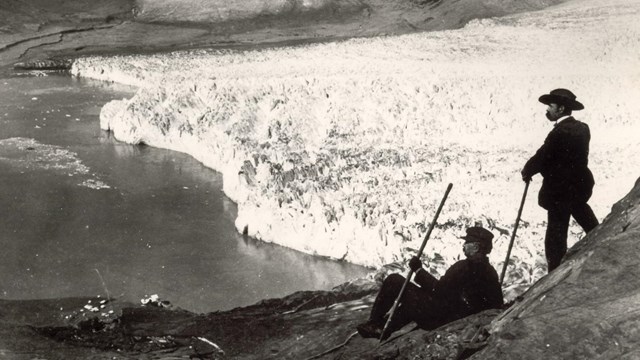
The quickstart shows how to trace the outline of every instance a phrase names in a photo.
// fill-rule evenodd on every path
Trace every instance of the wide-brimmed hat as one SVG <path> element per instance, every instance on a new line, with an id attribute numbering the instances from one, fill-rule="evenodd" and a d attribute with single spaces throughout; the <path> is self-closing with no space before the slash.
<path id="1" fill-rule="evenodd" d="M 554 103 L 559 105 L 563 105 L 573 110 L 580 110 L 584 109 L 583 104 L 577 101 L 575 95 L 570 91 L 566 89 L 554 89 L 549 94 L 545 94 L 539 97 L 539 101 L 544 104 L 548 105 Z"/>
<path id="2" fill-rule="evenodd" d="M 487 253 L 491 252 L 492 246 L 492 240 L 494 236 L 490 231 L 480 226 L 474 226 L 466 229 L 466 235 L 459 238 L 466 240 L 464 242 L 475 242 L 480 243 Z"/>

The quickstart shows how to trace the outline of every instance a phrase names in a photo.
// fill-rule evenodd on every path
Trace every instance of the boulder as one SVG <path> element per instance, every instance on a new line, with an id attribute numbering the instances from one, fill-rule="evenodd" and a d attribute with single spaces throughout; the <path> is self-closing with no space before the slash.
<path id="1" fill-rule="evenodd" d="M 603 223 L 570 249 L 561 266 L 535 284 L 522 296 L 521 300 L 494 321 L 490 328 L 491 338 L 487 347 L 472 358 L 477 359 L 517 358 L 522 359 L 631 359 L 640 357 L 640 261 L 637 254 L 640 237 L 640 178 L 629 194 L 613 206 L 612 210 Z"/>

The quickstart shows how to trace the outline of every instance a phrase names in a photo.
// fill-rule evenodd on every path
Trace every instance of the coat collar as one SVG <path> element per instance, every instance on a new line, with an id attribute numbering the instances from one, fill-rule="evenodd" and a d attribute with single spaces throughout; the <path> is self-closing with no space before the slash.
<path id="1" fill-rule="evenodd" d="M 570 122 L 575 120 L 571 115 L 567 115 L 559 119 L 558 120 L 554 125 L 554 127 L 557 126 L 561 125 L 561 124 Z"/>

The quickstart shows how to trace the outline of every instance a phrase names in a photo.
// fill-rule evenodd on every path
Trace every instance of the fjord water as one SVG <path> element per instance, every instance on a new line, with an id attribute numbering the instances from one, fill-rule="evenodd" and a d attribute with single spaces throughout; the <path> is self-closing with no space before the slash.
<path id="1" fill-rule="evenodd" d="M 166 150 L 120 143 L 99 128 L 99 113 L 101 106 L 110 100 L 131 97 L 133 89 L 105 83 L 54 75 L 42 77 L 14 77 L 0 80 L 0 299 L 24 299 L 106 295 L 136 302 L 145 296 L 155 294 L 179 307 L 198 312 L 221 310 L 252 304 L 262 299 L 283 296 L 298 290 L 327 289 L 350 279 L 362 276 L 369 270 L 362 267 L 310 256 L 288 249 L 247 238 L 236 232 L 234 225 L 236 206 L 222 192 L 222 176 L 187 155 Z"/>

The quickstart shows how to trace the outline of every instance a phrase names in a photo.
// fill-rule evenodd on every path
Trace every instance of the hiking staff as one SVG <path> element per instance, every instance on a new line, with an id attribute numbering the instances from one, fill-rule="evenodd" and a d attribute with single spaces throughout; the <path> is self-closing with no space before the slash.
<path id="1" fill-rule="evenodd" d="M 389 316 L 382 331 L 380 338 L 380 343 L 385 339 L 385 335 L 391 322 L 395 312 L 399 305 L 402 296 L 404 292 L 406 287 L 410 280 L 413 274 L 413 269 L 410 269 L 405 281 L 390 311 Z M 448 196 L 448 195 L 452 188 L 452 183 L 449 183 L 443 198 L 438 208 L 427 232 L 420 248 L 416 256 L 419 258 L 422 254 L 427 242 L 434 227 L 437 219 Z"/>
<path id="2" fill-rule="evenodd" d="M 527 193 L 530 182 L 530 180 L 525 182 L 525 187 L 520 206 L 518 211 L 516 220 L 510 241 L 506 257 L 500 278 L 500 285 L 502 286 L 511 251 L 513 246 L 516 234 L 526 198 Z"/>

